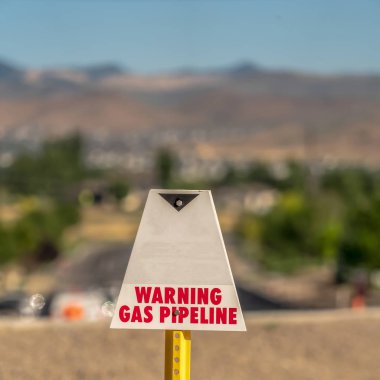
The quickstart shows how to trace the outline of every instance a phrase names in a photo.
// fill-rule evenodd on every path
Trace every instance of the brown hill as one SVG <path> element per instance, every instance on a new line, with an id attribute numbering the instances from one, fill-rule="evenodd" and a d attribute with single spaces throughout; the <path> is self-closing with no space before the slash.
<path id="1" fill-rule="evenodd" d="M 239 156 L 274 156 L 303 155 L 307 152 L 308 157 L 333 155 L 339 158 L 375 160 L 380 160 L 378 147 L 380 142 L 380 76 L 321 76 L 282 72 L 272 72 L 246 66 L 242 69 L 150 75 L 137 75 L 126 73 L 112 66 L 98 67 L 93 71 L 74 69 L 39 71 L 24 71 L 3 65 L 0 75 L 0 131 L 13 131 L 25 126 L 35 126 L 44 135 L 64 133 L 75 128 L 90 134 L 94 131 L 101 131 L 111 135 L 116 135 L 130 131 L 156 131 L 169 128 L 187 128 L 192 131 L 213 132 L 204 142 L 201 138 L 198 142 L 209 146 L 218 157 L 228 151 L 232 158 Z"/>

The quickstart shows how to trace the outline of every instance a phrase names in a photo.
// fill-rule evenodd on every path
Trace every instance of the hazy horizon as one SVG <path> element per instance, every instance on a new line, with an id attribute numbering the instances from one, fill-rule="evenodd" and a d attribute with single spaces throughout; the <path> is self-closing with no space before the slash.
<path id="1" fill-rule="evenodd" d="M 106 67 L 107 66 L 122 70 L 123 73 L 134 75 L 141 75 L 148 76 L 172 74 L 200 73 L 227 72 L 231 70 L 237 69 L 243 66 L 251 66 L 259 71 L 276 73 L 277 72 L 291 73 L 303 75 L 328 76 L 380 76 L 380 70 L 374 70 L 362 71 L 358 70 L 336 71 L 320 71 L 311 69 L 307 69 L 287 67 L 269 67 L 264 65 L 258 64 L 254 61 L 250 61 L 243 59 L 229 62 L 223 65 L 205 66 L 181 66 L 146 72 L 141 70 L 131 68 L 120 62 L 107 60 L 90 62 L 85 64 L 78 64 L 74 63 L 60 64 L 49 66 L 31 66 L 0 56 L 0 64 L 4 64 L 14 68 L 26 71 L 31 70 L 41 71 L 58 70 L 81 70 Z"/>

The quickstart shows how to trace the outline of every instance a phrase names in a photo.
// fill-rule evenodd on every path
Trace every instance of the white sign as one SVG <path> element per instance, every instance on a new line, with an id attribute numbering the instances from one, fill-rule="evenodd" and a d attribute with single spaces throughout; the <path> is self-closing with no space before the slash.
<path id="1" fill-rule="evenodd" d="M 246 329 L 215 209 L 210 191 L 168 190 L 151 190 L 149 194 L 117 303 L 110 328 L 184 330 L 246 331 Z"/>

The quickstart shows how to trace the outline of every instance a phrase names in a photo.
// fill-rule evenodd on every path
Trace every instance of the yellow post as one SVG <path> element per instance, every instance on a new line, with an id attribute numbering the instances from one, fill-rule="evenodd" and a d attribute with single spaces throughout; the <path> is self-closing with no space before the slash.
<path id="1" fill-rule="evenodd" d="M 190 368 L 191 346 L 191 331 L 177 330 L 165 330 L 165 380 L 190 380 Z"/>

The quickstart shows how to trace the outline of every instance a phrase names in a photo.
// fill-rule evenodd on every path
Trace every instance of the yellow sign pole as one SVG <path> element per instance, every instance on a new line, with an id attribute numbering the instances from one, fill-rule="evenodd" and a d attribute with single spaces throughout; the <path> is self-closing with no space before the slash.
<path id="1" fill-rule="evenodd" d="M 190 380 L 190 368 L 191 346 L 191 331 L 185 330 L 165 330 L 165 380 Z"/>

